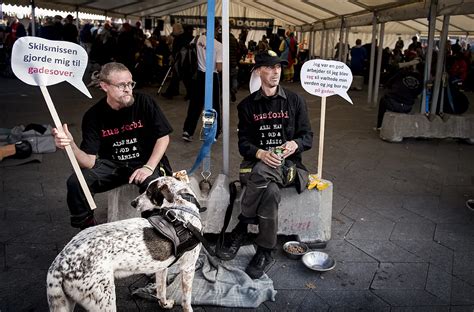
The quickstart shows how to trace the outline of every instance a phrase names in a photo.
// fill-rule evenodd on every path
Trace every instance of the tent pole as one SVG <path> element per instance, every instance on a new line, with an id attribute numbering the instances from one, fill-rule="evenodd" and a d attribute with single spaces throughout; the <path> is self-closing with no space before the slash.
<path id="1" fill-rule="evenodd" d="M 376 107 L 378 102 L 378 98 L 380 79 L 382 69 L 381 68 L 381 64 L 383 51 L 384 37 L 385 23 L 381 23 L 380 26 L 380 32 L 379 36 L 378 49 L 377 60 L 375 76 L 374 89 L 372 104 L 373 107 Z"/>
<path id="2" fill-rule="evenodd" d="M 329 38 L 329 30 L 326 30 L 325 37 L 325 46 L 324 57 L 325 55 L 324 59 L 329 59 L 328 54 L 328 50 L 329 46 L 328 48 Z"/>
<path id="3" fill-rule="evenodd" d="M 372 40 L 370 58 L 369 76 L 368 87 L 368 94 L 367 103 L 371 105 L 372 98 L 373 88 L 373 84 L 374 76 L 373 78 L 374 70 L 374 64 L 375 48 L 376 44 L 377 28 L 377 19 L 375 13 L 373 14 L 372 25 Z"/>
<path id="4" fill-rule="evenodd" d="M 423 86 L 422 101 L 420 107 L 420 113 L 426 113 L 430 107 L 427 107 L 426 99 L 427 97 L 427 88 L 426 90 L 427 85 L 430 80 L 431 76 L 431 66 L 433 50 L 434 39 L 434 35 L 436 24 L 436 16 L 438 0 L 432 0 L 430 7 L 429 21 L 428 44 L 428 49 L 426 53 L 425 61 L 424 76 L 424 82 Z"/>
<path id="5" fill-rule="evenodd" d="M 324 59 L 324 54 L 325 34 L 326 30 L 324 29 L 323 28 L 320 32 L 321 36 L 320 48 L 319 57 L 320 59 Z"/>
<path id="6" fill-rule="evenodd" d="M 344 17 L 341 17 L 341 24 L 339 32 L 338 45 L 338 52 L 337 61 L 341 61 L 342 60 L 342 56 L 345 51 L 345 47 L 343 46 L 344 40 L 343 35 L 344 37 Z"/>
<path id="7" fill-rule="evenodd" d="M 349 51 L 348 39 L 349 35 L 350 27 L 346 27 L 345 30 L 344 47 L 343 51 L 344 51 L 343 57 L 342 60 L 343 63 L 347 64 L 347 58 Z"/>
<path id="8" fill-rule="evenodd" d="M 434 88 L 432 94 L 432 104 L 430 112 L 432 115 L 436 114 L 437 106 L 438 106 L 439 92 L 441 84 L 442 75 L 444 70 L 443 66 L 446 52 L 446 48 L 447 36 L 449 27 L 450 15 L 444 15 L 443 22 L 442 31 L 439 44 L 439 48 L 436 66 L 436 72 L 434 84 Z"/>
<path id="9" fill-rule="evenodd" d="M 31 29 L 32 33 L 28 35 L 32 36 L 36 36 L 36 21 L 35 10 L 36 8 L 34 0 L 32 0 L 30 1 L 31 7 Z"/>
<path id="10" fill-rule="evenodd" d="M 230 84 L 229 73 L 229 30 L 229 0 L 222 0 L 222 34 L 223 54 L 222 87 L 223 92 L 222 95 L 222 103 L 223 107 L 222 116 L 223 142 L 223 173 L 228 176 L 229 174 L 229 103 L 230 93 L 229 88 Z"/>

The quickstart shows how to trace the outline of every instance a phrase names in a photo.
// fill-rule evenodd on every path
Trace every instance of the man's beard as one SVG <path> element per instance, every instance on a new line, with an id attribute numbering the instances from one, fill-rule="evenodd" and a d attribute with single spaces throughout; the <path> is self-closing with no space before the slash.
<path id="1" fill-rule="evenodd" d="M 128 100 L 124 99 L 127 97 L 125 96 L 121 97 L 120 100 L 121 105 L 123 108 L 132 106 L 134 102 L 134 99 L 133 94 L 130 94 L 130 99 Z"/>

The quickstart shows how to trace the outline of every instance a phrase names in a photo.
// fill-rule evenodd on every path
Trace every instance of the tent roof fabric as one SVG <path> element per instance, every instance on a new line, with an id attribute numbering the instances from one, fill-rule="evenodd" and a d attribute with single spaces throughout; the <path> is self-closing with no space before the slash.
<path id="1" fill-rule="evenodd" d="M 397 23 L 391 28 L 399 28 L 400 32 L 427 33 L 427 18 L 431 1 L 438 1 L 437 14 L 442 21 L 442 15 L 447 14 L 451 15 L 450 25 L 450 33 L 456 33 L 460 35 L 468 35 L 474 33 L 474 0 L 290 0 L 229 0 L 232 6 L 242 7 L 238 10 L 248 17 L 255 14 L 248 14 L 254 10 L 259 16 L 276 19 L 277 25 L 285 26 L 294 26 L 299 30 L 304 31 L 339 28 L 343 26 L 353 27 L 371 25 L 374 14 L 379 22 L 392 22 Z M 58 0 L 35 0 L 36 7 L 63 10 L 79 10 L 84 12 L 122 18 L 164 17 L 171 14 L 179 15 L 191 10 L 205 16 L 207 0 Z M 3 3 L 30 6 L 30 0 L 7 0 Z M 216 5 L 216 14 L 220 16 L 221 1 L 217 0 Z"/>

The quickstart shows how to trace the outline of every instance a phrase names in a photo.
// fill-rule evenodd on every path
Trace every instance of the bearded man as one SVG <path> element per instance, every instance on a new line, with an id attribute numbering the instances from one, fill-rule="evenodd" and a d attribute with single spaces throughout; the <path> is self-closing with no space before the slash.
<path id="1" fill-rule="evenodd" d="M 170 124 L 154 100 L 148 95 L 133 92 L 136 83 L 132 79 L 132 75 L 126 66 L 120 63 L 111 62 L 104 65 L 99 75 L 100 87 L 107 95 L 85 113 L 82 122 L 82 143 L 78 147 L 68 129 L 67 123 L 63 125 L 63 132 L 53 129 L 56 147 L 63 149 L 70 145 L 78 162 L 88 186 L 92 194 L 104 192 L 128 183 L 137 184 L 142 193 L 150 181 L 160 176 L 171 174 L 171 168 L 165 154 L 169 141 L 169 135 L 172 131 Z M 67 201 L 71 216 L 71 226 L 83 229 L 97 224 L 93 212 L 88 204 L 77 177 L 74 173 L 67 181 Z"/>

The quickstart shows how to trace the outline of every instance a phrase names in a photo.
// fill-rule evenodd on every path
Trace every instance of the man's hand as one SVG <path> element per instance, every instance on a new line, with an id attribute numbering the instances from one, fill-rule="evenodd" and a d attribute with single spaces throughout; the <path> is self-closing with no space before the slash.
<path id="1" fill-rule="evenodd" d="M 295 153 L 298 149 L 298 144 L 294 141 L 287 141 L 281 146 L 284 150 L 282 156 L 284 158 L 286 158 Z"/>
<path id="2" fill-rule="evenodd" d="M 257 158 L 261 160 L 264 163 L 272 168 L 276 168 L 281 165 L 282 161 L 283 158 L 270 151 L 259 150 L 257 154 Z"/>
<path id="3" fill-rule="evenodd" d="M 153 171 L 150 169 L 145 167 L 141 167 L 143 168 L 136 169 L 130 177 L 129 180 L 130 185 L 131 183 L 140 184 L 144 182 L 149 176 L 153 174 Z"/>
<path id="4" fill-rule="evenodd" d="M 68 128 L 67 124 L 63 124 L 63 131 L 61 134 L 56 127 L 52 129 L 52 134 L 54 137 L 55 144 L 57 148 L 63 149 L 67 146 L 73 144 L 74 140 L 71 134 L 68 130 Z"/>

